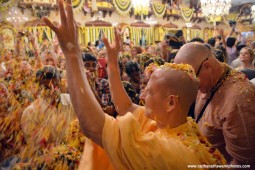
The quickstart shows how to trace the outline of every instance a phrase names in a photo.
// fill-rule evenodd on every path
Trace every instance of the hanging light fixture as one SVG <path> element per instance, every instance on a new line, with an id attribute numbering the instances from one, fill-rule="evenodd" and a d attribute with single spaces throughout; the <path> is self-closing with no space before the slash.
<path id="1" fill-rule="evenodd" d="M 132 4 L 134 9 L 134 14 L 137 15 L 148 15 L 149 12 L 150 0 L 132 0 Z"/>
<path id="2" fill-rule="evenodd" d="M 253 17 L 255 21 L 255 6 L 254 4 L 251 8 L 252 19 Z"/>
<path id="3" fill-rule="evenodd" d="M 229 14 L 229 10 L 231 6 L 231 0 L 201 0 L 201 2 L 202 14 L 206 17 L 215 17 L 220 16 L 227 15 Z"/>
<path id="4" fill-rule="evenodd" d="M 12 23 L 17 24 L 18 24 L 28 21 L 28 18 L 24 16 L 18 12 L 18 9 L 15 9 L 13 6 L 9 11 L 7 15 L 6 16 L 6 20 Z"/>

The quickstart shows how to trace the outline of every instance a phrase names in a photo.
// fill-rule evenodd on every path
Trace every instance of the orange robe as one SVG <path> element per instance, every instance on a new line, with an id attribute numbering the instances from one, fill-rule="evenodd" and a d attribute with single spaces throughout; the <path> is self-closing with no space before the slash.
<path id="1" fill-rule="evenodd" d="M 115 169 L 175 169 L 188 169 L 188 165 L 198 165 L 205 164 L 209 165 L 216 164 L 225 164 L 226 162 L 218 150 L 211 148 L 211 145 L 200 134 L 195 123 L 190 119 L 184 124 L 172 129 L 156 129 L 156 122 L 145 117 L 144 112 L 144 107 L 141 107 L 135 111 L 134 114 L 128 113 L 124 116 L 121 116 L 116 119 L 107 115 L 106 115 L 102 138 L 104 150 L 97 145 L 90 141 L 86 143 L 85 150 L 79 169 L 87 170 L 94 169 L 104 169 L 108 170 Z"/>

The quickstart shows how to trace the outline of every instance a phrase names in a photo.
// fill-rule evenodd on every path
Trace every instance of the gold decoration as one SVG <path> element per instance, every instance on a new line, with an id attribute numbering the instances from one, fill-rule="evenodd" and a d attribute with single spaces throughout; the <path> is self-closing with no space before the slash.
<path id="1" fill-rule="evenodd" d="M 153 3 L 152 6 L 153 11 L 155 16 L 159 18 L 162 18 L 164 16 L 166 9 L 166 5 L 165 4 L 157 3 Z"/>
<path id="2" fill-rule="evenodd" d="M 195 10 L 187 7 L 184 8 L 181 8 L 181 12 L 183 19 L 187 22 L 189 22 L 193 15 L 194 11 Z"/>
<path id="3" fill-rule="evenodd" d="M 86 37 L 84 38 L 86 42 L 85 41 L 85 45 L 89 42 L 96 42 L 94 41 L 98 40 L 99 32 L 102 31 L 103 31 L 105 35 L 109 40 L 111 43 L 113 40 L 114 33 L 113 31 L 113 27 L 84 27 L 83 30 L 84 28 L 83 32 L 84 30 L 85 35 L 82 35 Z"/>
<path id="4" fill-rule="evenodd" d="M 233 20 L 236 21 L 240 19 L 239 17 L 239 13 L 229 13 L 228 15 L 224 15 L 223 17 L 223 21 L 227 24 L 230 24 L 228 22 L 229 20 Z"/>
<path id="5" fill-rule="evenodd" d="M 113 3 L 117 11 L 120 15 L 124 16 L 128 15 L 131 10 L 132 6 L 131 4 L 131 0 L 113 0 Z"/>
<path id="6" fill-rule="evenodd" d="M 222 18 L 222 16 L 217 16 L 213 17 L 214 16 L 210 17 L 205 17 L 207 22 L 213 23 L 216 22 L 220 22 Z"/>
<path id="7" fill-rule="evenodd" d="M 83 7 L 85 3 L 85 1 L 83 0 L 72 0 L 72 6 L 75 13 L 79 12 Z"/>
<path id="8" fill-rule="evenodd" d="M 146 4 L 146 2 L 144 2 L 145 4 L 138 3 L 134 4 L 133 2 L 134 15 L 148 15 L 149 13 L 149 4 Z"/>
<path id="9" fill-rule="evenodd" d="M 154 42 L 154 30 L 153 28 L 149 28 L 135 27 L 131 27 L 131 37 L 133 37 L 132 42 L 133 40 L 134 45 L 139 45 L 140 43 L 140 41 L 142 37 L 142 32 L 144 32 L 146 42 L 147 46 L 149 44 L 153 44 Z"/>

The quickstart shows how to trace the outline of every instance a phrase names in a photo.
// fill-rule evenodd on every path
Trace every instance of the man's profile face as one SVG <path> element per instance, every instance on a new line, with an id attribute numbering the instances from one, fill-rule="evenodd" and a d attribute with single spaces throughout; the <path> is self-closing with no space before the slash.
<path id="1" fill-rule="evenodd" d="M 152 75 L 146 87 L 140 96 L 140 99 L 144 101 L 145 111 L 145 115 L 149 118 L 155 120 L 162 120 L 162 113 L 166 112 L 165 111 L 165 109 L 163 106 L 164 102 L 166 102 L 166 96 L 162 95 L 167 93 L 165 88 L 162 88 L 162 83 L 164 83 L 163 79 L 160 78 L 161 74 L 155 73 L 156 71 L 152 74 Z"/>
<path id="2" fill-rule="evenodd" d="M 201 91 L 203 93 L 207 93 L 211 91 L 211 74 L 212 74 L 205 66 L 205 64 L 209 62 L 210 58 L 209 59 L 210 55 L 208 52 L 204 54 L 203 52 L 203 56 L 198 56 L 198 53 L 197 55 L 191 54 L 189 55 L 194 55 L 191 57 L 198 57 L 201 59 L 195 62 L 198 62 L 196 63 L 190 62 L 186 60 L 182 57 L 182 53 L 185 53 L 185 51 L 188 53 L 189 48 L 183 49 L 185 50 L 184 52 L 182 47 L 177 54 L 174 60 L 174 63 L 179 64 L 181 63 L 186 64 L 190 64 L 194 69 L 196 73 L 196 75 L 199 80 L 199 91 Z"/>

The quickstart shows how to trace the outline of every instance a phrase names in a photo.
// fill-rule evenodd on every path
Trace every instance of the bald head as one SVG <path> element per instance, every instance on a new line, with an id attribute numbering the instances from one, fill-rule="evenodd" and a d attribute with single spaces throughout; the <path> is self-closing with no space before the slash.
<path id="1" fill-rule="evenodd" d="M 201 62 L 202 61 L 207 58 L 211 56 L 212 52 L 206 45 L 200 43 L 192 42 L 193 43 L 188 43 L 183 46 L 178 52 L 176 56 L 175 55 L 174 63 L 181 64 L 179 63 L 190 64 L 196 71 L 199 66 Z"/>
<path id="2" fill-rule="evenodd" d="M 196 98 L 198 90 L 198 83 L 196 77 L 195 79 L 195 74 L 191 66 L 185 65 L 183 65 L 173 64 L 173 67 L 164 67 L 164 66 L 156 70 L 152 75 L 151 79 L 152 79 L 153 82 L 154 80 L 158 82 L 158 87 L 163 95 L 170 94 L 177 95 L 179 100 L 180 106 L 184 109 L 189 109 L 190 106 Z M 183 68 L 188 70 L 182 70 Z"/>

